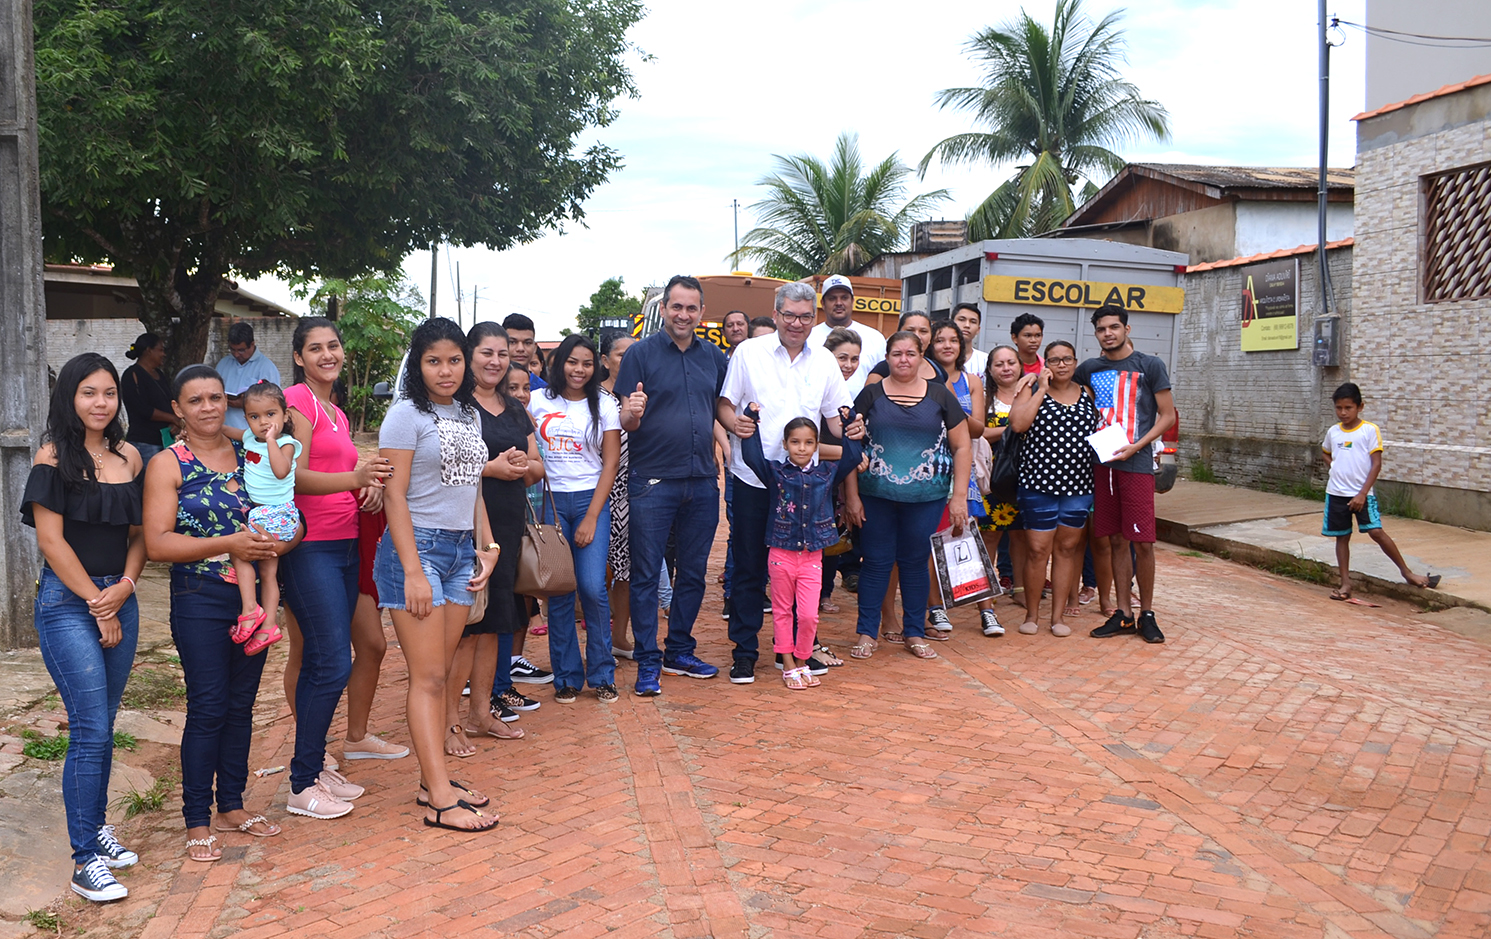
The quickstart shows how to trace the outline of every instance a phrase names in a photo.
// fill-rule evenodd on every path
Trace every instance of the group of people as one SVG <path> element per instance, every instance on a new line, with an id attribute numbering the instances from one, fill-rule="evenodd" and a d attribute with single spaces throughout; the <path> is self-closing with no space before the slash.
<path id="1" fill-rule="evenodd" d="M 978 353 L 979 308 L 964 305 L 947 321 L 907 312 L 890 337 L 852 319 L 852 284 L 840 276 L 822 284 L 826 322 L 814 327 L 819 297 L 808 283 L 782 285 L 771 318 L 724 317 L 729 353 L 695 335 L 706 310 L 701 283 L 678 275 L 661 296 L 662 330 L 643 339 L 567 337 L 534 375 L 534 324 L 520 315 L 469 329 L 432 317 L 413 332 L 396 399 L 381 424 L 377 457 L 360 456 L 339 396 L 344 354 L 337 324 L 317 316 L 300 319 L 293 335 L 294 378 L 286 388 L 240 323 L 219 366 L 188 365 L 165 384 L 163 345 L 149 333 L 136 342 L 122 378 L 105 356 L 80 354 L 58 372 L 45 438 L 23 500 L 46 559 L 35 608 L 42 649 L 70 715 L 72 731 L 63 779 L 78 894 L 100 901 L 127 893 L 109 871 L 137 861 L 105 821 L 113 721 L 132 663 L 139 620 L 133 591 L 146 559 L 171 563 L 171 628 L 188 688 L 181 779 L 188 857 L 206 863 L 222 856 L 216 831 L 270 837 L 281 829 L 244 805 L 253 708 L 270 643 L 288 638 L 285 692 L 296 722 L 287 811 L 320 820 L 346 815 L 363 792 L 326 753 L 327 732 L 344 693 L 348 704 L 343 759 L 401 759 L 411 752 L 368 728 L 385 643 L 379 609 L 388 610 L 408 668 L 407 721 L 426 826 L 483 831 L 498 824 L 489 796 L 450 775 L 448 762 L 475 754 L 474 738 L 519 739 L 518 716 L 541 705 L 514 685 L 553 682 L 555 703 L 618 700 L 617 659 L 636 661 L 635 695 L 660 695 L 663 675 L 710 679 L 721 669 L 698 656 L 695 637 L 720 510 L 720 459 L 730 531 L 725 589 L 733 684 L 755 681 L 764 616 L 773 617 L 772 650 L 788 690 L 810 690 L 841 660 L 816 635 L 837 574 L 859 595 L 853 658 L 870 658 L 883 638 L 926 660 L 952 627 L 945 604 L 930 605 L 930 535 L 980 525 L 998 553 L 1013 556 L 1031 631 L 1049 578 L 1052 632 L 1067 635 L 1062 613 L 1078 582 L 1086 531 L 1116 603 L 1095 637 L 1132 633 L 1163 642 L 1153 614 L 1153 480 L 1149 446 L 1175 418 L 1163 363 L 1131 349 L 1125 311 L 1105 306 L 1092 317 L 1102 356 L 1079 365 L 1070 342 L 1042 343 L 1039 319 L 1017 319 L 1013 345 Z M 575 591 L 546 599 L 550 674 L 522 656 L 536 607 L 516 583 L 526 521 L 531 517 L 559 527 L 573 562 Z M 1014 505 L 999 502 L 985 465 L 1020 435 Z M 1105 423 L 1122 424 L 1129 443 L 1108 462 L 1097 461 L 1085 438 Z M 1130 610 L 1131 550 L 1136 560 L 1141 611 Z M 1003 633 L 988 602 L 979 613 L 985 634 Z M 882 633 L 898 589 L 903 607 L 899 627 Z"/>

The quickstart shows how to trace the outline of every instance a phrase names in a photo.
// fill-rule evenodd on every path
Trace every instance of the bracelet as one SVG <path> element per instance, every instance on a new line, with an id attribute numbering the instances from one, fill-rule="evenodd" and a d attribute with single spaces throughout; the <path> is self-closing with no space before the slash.
<path id="1" fill-rule="evenodd" d="M 122 576 L 120 581 L 126 581 L 130 583 L 132 589 L 132 593 L 137 592 L 137 585 L 134 579 L 127 576 Z"/>
<path id="2" fill-rule="evenodd" d="M 500 544 L 493 542 L 486 545 L 483 550 L 488 551 L 496 550 L 500 550 Z"/>

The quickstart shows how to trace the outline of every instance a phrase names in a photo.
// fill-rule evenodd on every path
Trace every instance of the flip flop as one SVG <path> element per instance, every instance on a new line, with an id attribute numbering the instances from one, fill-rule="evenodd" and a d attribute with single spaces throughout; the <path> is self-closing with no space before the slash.
<path id="1" fill-rule="evenodd" d="M 918 642 L 914 640 L 918 637 L 913 637 L 905 640 L 905 647 L 912 654 L 920 659 L 933 659 L 937 658 L 937 653 L 925 642 Z"/>
<path id="2" fill-rule="evenodd" d="M 1329 599 L 1336 601 L 1348 601 L 1352 599 L 1351 594 L 1342 592 L 1342 591 L 1338 589 L 1331 592 Z"/>
<path id="3" fill-rule="evenodd" d="M 850 652 L 851 657 L 857 659 L 870 659 L 878 647 L 878 641 L 871 637 L 862 634 L 858 640 L 852 648 Z"/>
<path id="4" fill-rule="evenodd" d="M 843 666 L 846 663 L 826 646 L 820 643 L 815 646 L 814 653 L 814 657 L 830 668 Z"/>
<path id="5" fill-rule="evenodd" d="M 1425 589 L 1436 589 L 1441 581 L 1442 578 L 1440 574 L 1431 574 L 1427 576 L 1427 584 L 1425 585 Z"/>
<path id="6" fill-rule="evenodd" d="M 521 739 L 525 736 L 525 732 L 522 728 L 512 727 L 505 723 L 499 721 L 498 726 L 515 732 L 502 735 L 493 730 L 481 731 L 474 730 L 468 727 L 463 728 L 468 737 L 473 736 L 485 736 L 503 740 L 514 740 Z"/>
<path id="7" fill-rule="evenodd" d="M 230 630 L 230 639 L 237 644 L 242 644 L 252 637 L 257 629 L 265 620 L 267 615 L 262 606 L 256 605 L 255 612 L 248 614 L 240 615 L 237 619 L 236 625 Z"/>
<path id="8" fill-rule="evenodd" d="M 417 795 L 415 803 L 423 807 L 429 807 L 428 790 L 422 781 L 418 787 L 423 795 Z M 453 788 L 472 796 L 476 794 L 466 785 L 453 779 L 448 779 L 449 785 Z M 469 801 L 470 805 L 476 808 L 483 808 L 490 804 L 490 797 L 484 796 L 481 801 Z"/>
<path id="9" fill-rule="evenodd" d="M 477 753 L 477 749 L 473 746 L 470 752 L 466 753 L 452 753 L 448 747 L 444 748 L 446 755 L 460 759 L 465 759 L 469 758 Z M 464 732 L 464 728 L 460 725 L 451 725 L 447 732 L 447 739 L 453 736 L 459 738 Z"/>
<path id="10" fill-rule="evenodd" d="M 1344 601 L 1356 605 L 1371 608 L 1380 608 L 1381 605 L 1354 597 L 1349 597 Z"/>
<path id="11" fill-rule="evenodd" d="M 188 858 L 193 861 L 204 863 L 220 861 L 222 856 L 220 850 L 215 856 L 197 857 L 190 852 L 192 847 L 206 847 L 209 851 L 218 850 L 214 846 L 218 840 L 214 834 L 205 839 L 189 839 L 185 842 L 188 849 Z"/>
<path id="12" fill-rule="evenodd" d="M 231 832 L 241 832 L 256 837 L 271 837 L 281 833 L 280 827 L 271 823 L 265 816 L 257 815 L 248 819 L 239 825 L 213 825 L 214 831 Z M 260 822 L 272 830 L 265 832 L 254 831 L 253 827 Z"/>
<path id="13" fill-rule="evenodd" d="M 261 628 L 254 633 L 253 638 L 244 644 L 244 653 L 251 656 L 257 654 L 270 645 L 281 640 L 283 636 L 277 625 L 271 624 L 267 627 Z"/>
<path id="14" fill-rule="evenodd" d="M 446 824 L 441 821 L 442 813 L 463 809 L 467 810 L 479 818 L 488 817 L 478 809 L 464 800 L 458 800 L 455 806 L 440 807 L 428 806 L 436 812 L 436 819 L 432 821 L 426 818 L 422 820 L 425 827 L 438 828 L 458 832 L 474 833 L 492 830 L 499 825 L 499 819 L 493 818 L 489 824 L 472 828 Z"/>

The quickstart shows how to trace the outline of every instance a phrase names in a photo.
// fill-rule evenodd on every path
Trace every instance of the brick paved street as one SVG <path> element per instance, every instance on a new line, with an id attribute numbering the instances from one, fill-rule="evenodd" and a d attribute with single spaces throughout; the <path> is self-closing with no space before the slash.
<path id="1" fill-rule="evenodd" d="M 1491 933 L 1491 789 L 1486 779 L 1491 732 L 1491 649 L 1419 621 L 1406 605 L 1369 609 L 1326 601 L 1324 589 L 1161 546 L 1161 611 L 1167 645 L 1085 638 L 1097 615 L 1087 612 L 1075 637 L 981 637 L 966 610 L 939 660 L 922 663 L 894 647 L 830 673 L 816 691 L 789 693 L 767 661 L 753 687 L 668 677 L 658 700 L 630 695 L 634 666 L 624 663 L 622 701 L 607 708 L 588 695 L 566 708 L 541 688 L 542 709 L 523 717 L 527 740 L 486 742 L 455 774 L 491 793 L 504 819 L 496 833 L 464 837 L 420 827 L 414 759 L 343 766 L 368 792 L 349 818 L 323 823 L 284 815 L 285 775 L 253 781 L 248 801 L 286 826 L 278 839 L 229 835 L 219 864 L 184 863 L 178 808 L 124 826 L 145 863 L 126 878 L 130 899 L 98 910 L 70 909 L 68 926 L 143 937 L 635 936 L 696 937 L 1018 936 L 1483 937 Z M 253 766 L 289 763 L 291 724 L 267 672 Z M 403 661 L 391 650 L 373 723 L 402 743 Z M 729 665 L 717 588 L 711 577 L 700 654 Z M 853 623 L 847 612 L 826 619 L 824 633 L 845 654 Z"/>

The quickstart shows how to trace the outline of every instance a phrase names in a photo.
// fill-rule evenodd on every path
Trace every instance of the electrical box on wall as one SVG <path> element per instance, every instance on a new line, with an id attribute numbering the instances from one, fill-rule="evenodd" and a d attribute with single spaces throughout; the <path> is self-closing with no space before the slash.
<path id="1" fill-rule="evenodd" d="M 1312 365 L 1319 367 L 1340 367 L 1341 320 L 1339 316 L 1326 316 L 1315 319 L 1313 326 Z"/>

